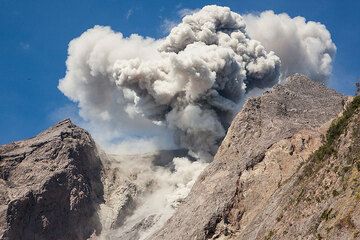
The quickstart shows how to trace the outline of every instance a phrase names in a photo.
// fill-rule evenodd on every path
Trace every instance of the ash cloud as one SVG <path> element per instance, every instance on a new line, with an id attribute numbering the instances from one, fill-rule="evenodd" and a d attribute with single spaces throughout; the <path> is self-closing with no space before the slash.
<path id="1" fill-rule="evenodd" d="M 325 83 L 331 74 L 332 64 L 336 51 L 336 46 L 332 41 L 330 33 L 323 24 L 316 22 L 308 21 L 303 17 L 299 17 L 291 18 L 287 13 L 276 14 L 272 11 L 266 11 L 257 15 L 253 14 L 249 14 L 244 16 L 247 26 L 247 31 L 249 36 L 261 42 L 266 49 L 273 51 L 279 56 L 282 62 L 281 71 L 283 79 L 292 74 L 297 73 L 303 74 L 314 80 Z"/>
<path id="2" fill-rule="evenodd" d="M 72 100 L 78 103 L 82 117 L 91 121 L 105 123 L 123 134 L 134 131 L 138 133 L 151 131 L 155 136 L 170 131 L 174 133 L 176 145 L 188 149 L 195 156 L 209 159 L 215 152 L 231 120 L 237 109 L 236 105 L 244 96 L 245 92 L 255 88 L 269 87 L 277 82 L 280 70 L 280 59 L 272 52 L 267 52 L 261 43 L 248 37 L 244 20 L 239 14 L 232 12 L 227 7 L 207 6 L 194 14 L 185 16 L 180 24 L 172 29 L 169 35 L 164 39 L 156 40 L 135 35 L 126 38 L 107 27 L 96 26 L 69 43 L 66 77 L 59 82 L 59 89 Z"/>
<path id="3" fill-rule="evenodd" d="M 174 170 L 144 162 L 139 155 L 130 161 L 125 156 L 120 165 L 125 174 L 137 172 L 135 184 L 149 194 L 138 199 L 141 203 L 118 231 L 110 231 L 109 235 L 121 236 L 126 232 L 152 216 L 156 216 L 156 220 L 151 227 L 140 234 L 139 239 L 144 239 L 149 236 L 165 222 L 176 209 L 176 204 L 187 195 L 196 179 L 216 151 L 231 121 L 247 97 L 260 94 L 290 74 L 299 72 L 319 81 L 326 81 L 331 71 L 331 66 L 336 50 L 329 33 L 322 24 L 307 21 L 302 17 L 291 18 L 285 14 L 277 15 L 270 11 L 257 15 L 247 15 L 243 17 L 225 7 L 207 6 L 197 11 L 185 10 L 187 14 L 178 25 L 172 28 L 168 36 L 162 39 L 154 39 L 140 36 L 136 34 L 127 37 L 113 31 L 110 27 L 98 26 L 88 30 L 69 44 L 66 75 L 60 82 L 58 87 L 67 97 L 78 104 L 79 114 L 84 121 L 82 125 L 90 131 L 98 143 L 109 152 L 120 154 L 136 154 L 164 149 L 184 148 L 201 161 L 195 161 L 184 158 L 173 158 Z M 104 205 L 103 219 L 114 213 Z M 155 185 L 154 189 L 145 189 L 150 185 Z M 119 164 L 114 160 L 112 164 Z"/>
<path id="4" fill-rule="evenodd" d="M 65 95 L 78 104 L 81 117 L 87 122 L 86 126 L 90 129 L 102 146 L 109 146 L 112 152 L 131 150 L 131 145 L 145 144 L 143 150 L 169 149 L 178 147 L 188 149 L 193 156 L 209 159 L 216 151 L 233 117 L 237 112 L 246 95 L 252 92 L 262 92 L 293 73 L 302 73 L 317 81 L 325 82 L 331 73 L 331 68 L 336 48 L 326 27 L 322 24 L 306 20 L 302 17 L 291 18 L 286 14 L 276 14 L 269 10 L 258 15 L 250 14 L 243 17 L 227 8 L 212 5 L 193 11 L 187 9 L 181 23 L 172 28 L 168 36 L 162 39 L 154 39 L 140 36 L 136 34 L 127 37 L 113 31 L 110 27 L 96 26 L 69 43 L 66 77 L 59 82 L 59 88 Z"/>

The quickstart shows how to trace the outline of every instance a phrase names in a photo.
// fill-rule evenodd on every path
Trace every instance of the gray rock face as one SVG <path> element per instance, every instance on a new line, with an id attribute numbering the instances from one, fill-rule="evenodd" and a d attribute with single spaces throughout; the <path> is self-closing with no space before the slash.
<path id="1" fill-rule="evenodd" d="M 0 146 L 0 239 L 84 239 L 101 230 L 96 210 L 98 205 L 102 200 L 103 190 L 101 179 L 102 164 L 98 156 L 95 143 L 87 132 L 73 125 L 70 120 L 66 120 L 30 139 Z"/>
<path id="2" fill-rule="evenodd" d="M 219 235 L 219 226 L 241 221 L 242 217 L 247 210 L 242 203 L 242 195 L 249 187 L 241 183 L 251 181 L 243 173 L 252 169 L 258 164 L 266 159 L 267 153 L 276 143 L 280 146 L 287 146 L 288 142 L 294 141 L 298 138 L 294 135 L 301 131 L 305 131 L 307 136 L 300 148 L 306 144 L 306 139 L 315 138 L 311 146 L 318 146 L 319 138 L 318 130 L 321 126 L 335 117 L 342 111 L 347 98 L 300 75 L 295 75 L 287 79 L 284 84 L 275 86 L 272 90 L 259 97 L 249 99 L 234 120 L 212 163 L 202 173 L 193 187 L 189 195 L 170 220 L 150 239 L 208 239 L 227 235 L 226 229 Z M 258 202 L 254 198 L 252 203 L 248 202 L 247 207 L 255 206 Z M 286 174 L 291 175 L 295 170 L 286 170 Z M 235 238 L 238 239 L 255 239 L 252 234 L 250 238 Z M 287 142 L 280 143 L 281 140 L 292 139 Z M 298 151 L 297 155 L 301 156 L 305 154 Z M 261 190 L 267 192 L 267 187 Z M 277 174 L 270 174 L 273 178 Z M 263 182 L 255 178 L 254 181 Z M 278 165 L 287 163 L 284 161 Z"/>

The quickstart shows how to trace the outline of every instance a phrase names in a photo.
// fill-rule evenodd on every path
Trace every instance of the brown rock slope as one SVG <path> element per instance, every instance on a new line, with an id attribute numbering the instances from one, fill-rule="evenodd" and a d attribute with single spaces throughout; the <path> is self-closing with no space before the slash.
<path id="1" fill-rule="evenodd" d="M 88 133 L 72 124 L 70 120 L 66 120 L 30 139 L 0 146 L 0 239 L 86 239 L 96 231 L 100 231 L 99 220 L 96 212 L 97 204 L 101 201 L 103 193 L 101 178 L 102 167 L 94 142 Z"/>
<path id="2" fill-rule="evenodd" d="M 225 233 L 225 224 L 217 229 L 217 237 L 224 239 L 342 239 L 360 239 L 360 119 L 360 97 L 356 97 L 341 117 L 333 121 L 325 136 L 322 146 L 312 154 L 298 167 L 293 176 L 284 181 L 279 182 L 279 185 L 257 212 L 257 214 L 246 219 L 240 217 L 240 221 L 231 221 L 228 225 L 232 227 L 232 232 Z M 249 203 L 242 204 L 243 199 L 249 199 L 253 194 L 253 203 L 258 203 L 253 192 L 262 193 L 257 189 L 253 190 L 249 189 L 237 196 L 238 201 L 232 207 L 232 212 L 242 212 L 246 215 L 244 206 L 251 208 Z M 241 226 L 244 221 L 245 225 Z"/>
<path id="3" fill-rule="evenodd" d="M 308 167 L 313 152 L 323 144 L 323 135 L 328 127 L 330 121 L 343 111 L 347 98 L 300 75 L 293 75 L 283 84 L 277 86 L 260 97 L 249 99 L 242 110 L 235 118 L 214 160 L 198 179 L 187 198 L 174 215 L 151 239 L 302 239 L 316 239 L 326 234 L 332 235 L 331 221 L 340 221 L 339 225 L 356 229 L 353 217 L 345 214 L 348 210 L 336 210 L 337 217 L 333 217 L 334 209 L 330 202 L 345 195 L 340 185 L 333 191 L 333 187 L 337 186 L 334 181 L 342 178 L 342 167 L 335 169 Z M 344 208 L 354 208 L 355 199 L 350 205 L 338 204 Z M 301 177 L 303 171 L 311 172 L 312 176 Z M 336 168 L 336 164 L 323 164 L 323 166 Z M 350 141 L 345 139 L 344 146 L 348 146 Z"/>

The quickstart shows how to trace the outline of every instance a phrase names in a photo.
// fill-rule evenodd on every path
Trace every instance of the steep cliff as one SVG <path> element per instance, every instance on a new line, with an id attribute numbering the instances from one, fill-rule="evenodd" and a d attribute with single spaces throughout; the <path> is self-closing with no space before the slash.
<path id="1" fill-rule="evenodd" d="M 248 187 L 236 196 L 236 203 L 232 207 L 232 212 L 242 212 L 242 216 L 238 220 L 232 219 L 226 224 L 217 226 L 217 238 L 228 239 L 342 239 L 360 239 L 360 233 L 360 133 L 360 97 L 356 97 L 347 107 L 346 111 L 338 118 L 333 121 L 323 138 L 322 145 L 306 158 L 297 167 L 292 176 L 283 181 L 278 181 L 278 186 L 271 189 L 271 194 L 263 194 L 267 188 L 260 190 L 259 186 L 268 187 L 269 183 L 253 183 L 257 177 L 254 169 L 247 172 L 248 178 L 240 183 L 247 183 Z M 263 174 L 270 173 L 272 169 L 265 169 Z M 276 155 L 276 160 L 282 158 Z M 255 211 L 257 214 L 248 214 Z M 283 168 L 279 172 L 284 173 Z M 261 195 L 260 199 L 255 197 Z M 231 231 L 224 230 L 231 229 Z"/>
<path id="2" fill-rule="evenodd" d="M 209 239 L 213 238 L 256 239 L 263 239 L 267 237 L 273 237 L 276 233 L 270 228 L 272 221 L 281 220 L 281 215 L 274 211 L 285 204 L 277 199 L 291 199 L 287 192 L 279 195 L 286 187 L 290 188 L 289 182 L 295 181 L 293 175 L 298 174 L 298 170 L 309 158 L 314 151 L 321 146 L 323 133 L 325 133 L 330 121 L 343 111 L 347 99 L 339 94 L 300 75 L 293 75 L 283 84 L 275 86 L 271 91 L 267 92 L 260 97 L 249 99 L 241 111 L 234 120 L 212 163 L 202 172 L 185 201 L 163 228 L 154 235 L 152 239 Z M 307 229 L 302 222 L 297 222 L 292 233 L 283 239 L 291 239 L 295 236 L 302 236 L 302 232 L 295 229 L 303 227 Z M 306 204 L 296 209 L 300 212 L 305 212 Z M 290 215 L 288 219 L 289 223 L 294 216 Z M 313 221 L 308 218 L 302 220 Z"/>
<path id="3" fill-rule="evenodd" d="M 30 139 L 0 146 L 0 239 L 84 239 L 101 230 L 99 219 L 97 213 L 97 205 L 102 201 L 103 189 L 101 178 L 102 165 L 94 142 L 88 133 L 74 125 L 68 119 Z"/>

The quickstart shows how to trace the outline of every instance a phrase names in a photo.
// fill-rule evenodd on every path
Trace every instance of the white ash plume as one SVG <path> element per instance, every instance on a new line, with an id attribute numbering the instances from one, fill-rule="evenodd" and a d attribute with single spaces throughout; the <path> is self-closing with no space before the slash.
<path id="1" fill-rule="evenodd" d="M 191 161 L 184 157 L 176 157 L 172 160 L 173 168 L 171 169 L 158 166 L 154 166 L 154 159 L 161 155 L 144 154 L 146 155 L 128 156 L 102 156 L 111 161 L 111 167 L 115 170 L 106 181 L 106 185 L 113 186 L 113 191 L 108 191 L 109 188 L 105 188 L 105 198 L 106 204 L 100 205 L 99 215 L 102 222 L 103 229 L 98 239 L 145 239 L 164 224 L 169 217 L 173 214 L 179 204 L 184 200 L 198 176 L 208 164 L 200 161 Z M 119 209 L 122 214 L 121 219 L 117 213 Z"/>
<path id="2" fill-rule="evenodd" d="M 323 24 L 316 22 L 308 21 L 304 18 L 299 16 L 294 18 L 289 17 L 287 13 L 276 14 L 272 11 L 265 11 L 258 15 L 250 14 L 244 16 L 247 26 L 247 31 L 251 37 L 261 42 L 267 49 L 275 52 L 280 57 L 282 64 L 281 68 L 282 78 L 283 79 L 290 75 L 297 73 L 303 74 L 314 80 L 325 83 L 331 74 L 332 64 L 336 51 L 336 46 L 332 41 L 330 33 Z"/>
<path id="3" fill-rule="evenodd" d="M 187 195 L 200 172 L 208 165 L 203 160 L 210 160 L 217 149 L 233 117 L 238 111 L 247 96 L 260 94 L 278 82 L 280 74 L 284 77 L 289 74 L 299 72 L 323 81 L 330 73 L 332 60 L 336 49 L 325 27 L 317 23 L 307 23 L 301 18 L 290 19 L 286 14 L 276 15 L 271 12 L 261 16 L 247 15 L 248 27 L 240 15 L 225 7 L 207 6 L 200 10 L 190 11 L 166 38 L 157 40 L 140 36 L 135 34 L 127 37 L 115 32 L 108 27 L 97 26 L 85 32 L 69 44 L 66 76 L 59 82 L 59 88 L 65 95 L 78 104 L 81 117 L 87 122 L 85 125 L 104 148 L 118 154 L 136 154 L 137 160 L 119 156 L 119 162 L 111 161 L 112 166 L 118 167 L 123 171 L 120 176 L 127 178 L 145 194 L 137 199 L 140 203 L 118 229 L 104 229 L 103 235 L 107 238 L 136 234 L 133 239 L 143 239 L 149 236 L 168 219 L 176 208 L 176 204 Z M 138 154 L 163 149 L 174 149 L 184 148 L 201 161 L 196 161 L 192 158 L 176 158 L 172 160 L 175 170 L 144 161 Z M 103 207 L 103 215 L 111 218 L 112 204 Z M 137 232 L 136 225 L 147 222 L 147 228 Z M 118 204 L 116 197 L 113 204 Z M 135 172 L 136 180 L 132 180 Z M 121 198 L 121 194 L 113 193 Z M 264 41 L 264 45 L 257 40 Z"/>
<path id="4" fill-rule="evenodd" d="M 250 39 L 245 30 L 245 22 L 239 14 L 232 12 L 227 7 L 207 6 L 197 12 L 184 17 L 181 23 L 173 29 L 165 39 L 155 40 L 134 35 L 124 38 L 121 34 L 113 32 L 110 28 L 97 26 L 89 30 L 70 43 L 66 77 L 59 83 L 59 89 L 67 96 L 78 103 L 83 117 L 89 120 L 106 122 L 120 129 L 143 131 L 151 130 L 156 135 L 169 129 L 174 131 L 176 143 L 183 148 L 189 149 L 195 156 L 211 159 L 224 135 L 232 117 L 237 111 L 236 105 L 243 97 L 245 92 L 255 87 L 259 88 L 270 87 L 278 81 L 280 60 L 273 52 L 267 52 L 260 42 Z"/>

